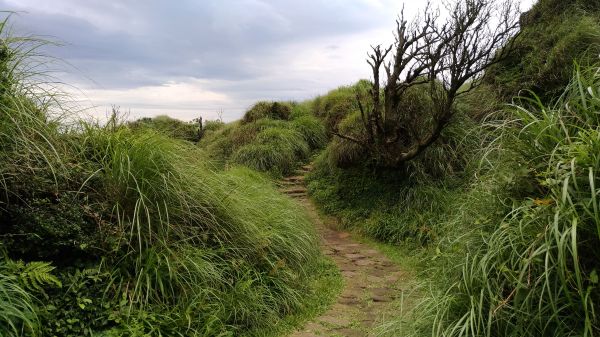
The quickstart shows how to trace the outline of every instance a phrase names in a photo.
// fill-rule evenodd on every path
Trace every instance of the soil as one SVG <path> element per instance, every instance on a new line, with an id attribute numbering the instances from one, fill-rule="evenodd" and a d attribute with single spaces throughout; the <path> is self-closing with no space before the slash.
<path id="1" fill-rule="evenodd" d="M 280 184 L 282 192 L 296 199 L 303 205 L 314 222 L 320 234 L 322 240 L 321 244 L 323 252 L 333 260 L 340 270 L 344 279 L 344 288 L 334 304 L 324 313 L 297 331 L 291 334 L 290 337 L 339 336 L 350 337 L 369 336 L 377 323 L 383 320 L 386 315 L 391 315 L 395 300 L 402 292 L 402 286 L 409 276 L 378 250 L 358 241 L 348 232 L 336 229 L 338 227 L 335 219 L 321 217 L 309 197 L 304 182 L 304 176 L 313 168 L 309 165 L 305 165 L 296 176 L 284 178 Z"/>

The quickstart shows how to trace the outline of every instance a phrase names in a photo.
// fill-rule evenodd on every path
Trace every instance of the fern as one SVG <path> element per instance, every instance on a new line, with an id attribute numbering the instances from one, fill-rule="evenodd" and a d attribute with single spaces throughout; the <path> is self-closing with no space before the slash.
<path id="1" fill-rule="evenodd" d="M 56 268 L 47 262 L 36 261 L 25 263 L 20 260 L 18 261 L 9 261 L 9 267 L 17 277 L 24 289 L 34 292 L 44 293 L 44 286 L 49 286 L 62 287 L 61 281 L 51 273 Z"/>

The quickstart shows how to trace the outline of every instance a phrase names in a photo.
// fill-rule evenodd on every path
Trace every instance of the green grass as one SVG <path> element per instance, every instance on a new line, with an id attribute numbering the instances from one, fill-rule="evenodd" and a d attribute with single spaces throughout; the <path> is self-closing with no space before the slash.
<path id="1" fill-rule="evenodd" d="M 264 172 L 276 177 L 290 174 L 310 157 L 313 152 L 325 146 L 327 140 L 324 128 L 319 120 L 310 115 L 305 103 L 271 103 L 261 102 L 248 111 L 246 116 L 255 116 L 245 118 L 241 121 L 228 124 L 213 132 L 206 135 L 199 144 L 201 148 L 205 149 L 209 157 L 225 166 L 239 164 Z M 269 112 L 273 104 L 277 104 L 275 110 L 286 108 L 285 119 L 279 114 Z"/>
<path id="2" fill-rule="evenodd" d="M 336 289 L 337 276 L 330 265 L 324 264 L 313 225 L 301 207 L 279 193 L 270 178 L 247 168 L 230 166 L 228 170 L 219 170 L 199 147 L 149 127 L 134 127 L 122 122 L 117 114 L 104 125 L 81 121 L 72 115 L 67 119 L 58 118 L 69 113 L 58 94 L 53 96 L 41 82 L 35 90 L 36 76 L 27 76 L 27 58 L 36 58 L 28 51 L 31 40 L 12 40 L 6 37 L 4 43 L 14 42 L 0 61 L 5 81 L 0 88 L 0 192 L 0 242 L 10 261 L 23 260 L 49 267 L 46 279 L 56 281 L 28 288 L 16 282 L 12 274 L 0 270 L 0 335 L 30 336 L 39 331 L 41 335 L 72 336 L 236 336 L 254 332 L 258 336 L 286 324 L 294 324 L 322 308 L 329 298 L 314 295 L 315 289 Z M 306 156 L 310 148 L 302 133 L 291 128 L 273 129 L 279 122 L 260 120 L 246 127 L 256 131 L 256 139 L 266 143 L 288 140 L 293 156 Z M 237 130 L 235 141 L 242 143 L 245 130 Z M 19 270 L 17 279 L 21 281 L 29 263 Z M 227 125 L 210 130 L 215 134 L 229 129 Z"/>
<path id="3" fill-rule="evenodd" d="M 432 281 L 426 286 L 422 303 L 408 316 L 389 323 L 380 329 L 381 335 L 434 336 L 595 336 L 600 333 L 597 314 L 598 292 L 597 263 L 597 247 L 600 237 L 597 207 L 598 185 L 596 172 L 600 161 L 597 156 L 599 146 L 597 109 L 599 100 L 596 95 L 599 85 L 597 68 L 577 70 L 571 83 L 555 106 L 547 107 L 530 100 L 514 106 L 513 119 L 501 120 L 496 129 L 496 142 L 504 144 L 501 148 L 495 148 L 490 152 L 505 151 L 513 154 L 513 160 L 525 165 L 526 174 L 534 188 L 509 192 L 513 207 L 503 212 L 505 216 L 488 217 L 480 232 L 482 240 L 468 239 L 473 233 L 466 232 L 459 240 L 469 242 L 475 249 L 461 249 L 454 253 L 438 251 L 443 263 L 453 267 L 444 269 L 437 267 L 430 271 Z M 492 167 L 499 168 L 507 162 L 495 162 Z M 494 195 L 497 203 L 502 203 L 503 199 Z M 484 179 L 476 185 L 486 184 Z"/>
<path id="4" fill-rule="evenodd" d="M 328 133 L 335 129 L 338 125 L 346 116 L 359 111 L 359 107 L 356 98 L 357 94 L 362 96 L 366 95 L 370 87 L 370 83 L 366 80 L 361 80 L 354 84 L 349 86 L 342 86 L 312 100 L 310 109 L 313 115 L 322 120 Z"/>
<path id="5" fill-rule="evenodd" d="M 0 261 L 0 330 L 4 336 L 20 336 L 27 334 L 34 336 L 39 336 L 39 319 L 36 313 L 35 306 L 36 308 L 35 298 L 21 285 L 13 271 L 9 269 L 4 261 Z"/>
<path id="6" fill-rule="evenodd" d="M 296 314 L 288 315 L 285 318 L 269 327 L 249 332 L 245 335 L 252 336 L 273 337 L 286 335 L 300 328 L 307 322 L 316 318 L 321 314 L 327 311 L 341 292 L 344 286 L 343 279 L 337 266 L 331 261 L 327 259 L 322 259 L 318 265 L 314 273 L 314 277 L 309 284 L 309 290 L 304 293 L 304 308 Z"/>
<path id="7" fill-rule="evenodd" d="M 198 142 L 200 135 L 199 125 L 193 122 L 184 122 L 165 115 L 149 118 L 142 118 L 129 123 L 129 126 L 134 129 L 139 128 L 146 128 L 151 129 L 170 137 L 184 140 L 192 142 Z M 218 128 L 218 123 L 209 123 L 207 125 L 209 131 Z"/>
<path id="8" fill-rule="evenodd" d="M 526 94 L 521 90 L 534 90 L 543 102 L 549 104 L 562 93 L 563 89 L 569 82 L 574 61 L 588 65 L 594 64 L 600 51 L 600 22 L 599 18 L 600 8 L 595 0 L 539 0 L 522 18 L 522 29 L 521 34 L 515 44 L 516 50 L 511 57 L 495 65 L 488 71 L 487 81 L 493 85 L 490 89 L 500 92 L 506 102 L 514 96 Z"/>
<path id="9" fill-rule="evenodd" d="M 344 147 L 344 142 L 334 139 L 316 161 L 315 170 L 308 177 L 309 191 L 324 212 L 339 217 L 343 227 L 385 243 L 400 244 L 402 248 L 386 248 L 400 260 L 413 261 L 421 285 L 412 293 L 410 310 L 399 309 L 398 317 L 392 318 L 375 331 L 382 336 L 595 336 L 600 334 L 597 305 L 599 296 L 597 271 L 598 219 L 598 137 L 599 84 L 597 67 L 584 67 L 577 71 L 565 92 L 553 98 L 551 105 L 542 104 L 546 99 L 529 94 L 498 113 L 469 111 L 480 106 L 481 92 L 474 92 L 460 102 L 461 117 L 449 127 L 441 142 L 416 161 L 399 170 L 375 170 L 366 163 L 356 164 L 366 157 L 360 150 Z M 357 118 L 349 113 L 338 122 L 338 127 L 353 130 Z M 480 123 L 471 117 L 484 118 Z M 552 96 L 551 90 L 543 93 Z"/>

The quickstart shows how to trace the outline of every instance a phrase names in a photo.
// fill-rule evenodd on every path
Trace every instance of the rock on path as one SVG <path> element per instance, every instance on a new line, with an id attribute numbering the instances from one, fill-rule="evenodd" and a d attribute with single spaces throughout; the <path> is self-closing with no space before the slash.
<path id="1" fill-rule="evenodd" d="M 312 169 L 311 165 L 306 165 L 294 176 L 285 178 L 280 184 L 281 191 L 295 198 L 304 205 L 318 229 L 322 239 L 322 248 L 325 254 L 331 258 L 339 268 L 343 276 L 345 285 L 343 290 L 336 302 L 329 310 L 289 336 L 294 337 L 337 336 L 351 337 L 368 336 L 375 324 L 385 315 L 390 313 L 392 302 L 401 291 L 407 277 L 401 270 L 380 252 L 365 244 L 353 240 L 349 232 L 335 230 L 335 221 L 328 219 L 326 224 L 321 218 L 307 195 L 307 191 L 304 185 L 304 175 Z"/>

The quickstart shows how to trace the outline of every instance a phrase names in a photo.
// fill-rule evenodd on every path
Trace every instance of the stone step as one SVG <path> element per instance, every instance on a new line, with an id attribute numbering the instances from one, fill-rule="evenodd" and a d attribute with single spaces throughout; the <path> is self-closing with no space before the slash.
<path id="1" fill-rule="evenodd" d="M 282 193 L 287 194 L 305 193 L 307 193 L 307 189 L 304 187 L 296 187 L 294 188 L 290 188 L 281 190 Z"/>
<path id="2" fill-rule="evenodd" d="M 301 175 L 296 175 L 298 176 L 292 176 L 284 178 L 283 181 L 290 182 L 303 182 L 305 178 Z"/>
<path id="3" fill-rule="evenodd" d="M 280 191 L 284 194 L 292 196 L 297 195 L 308 195 L 308 192 L 306 190 L 302 190 L 298 189 L 299 190 L 289 191 Z"/>

